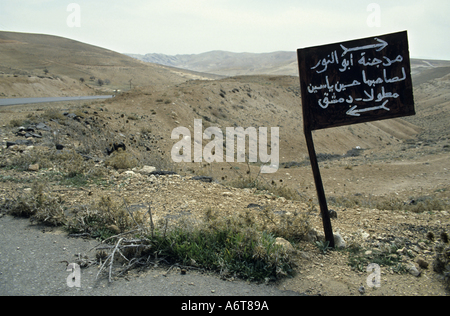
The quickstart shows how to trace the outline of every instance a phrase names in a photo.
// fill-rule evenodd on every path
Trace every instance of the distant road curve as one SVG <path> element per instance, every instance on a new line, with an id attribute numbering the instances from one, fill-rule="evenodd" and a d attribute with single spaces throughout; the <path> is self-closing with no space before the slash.
<path id="1" fill-rule="evenodd" d="M 99 95 L 95 96 L 88 96 L 66 97 L 56 97 L 34 98 L 14 98 L 0 99 L 0 106 L 17 105 L 25 104 L 40 103 L 50 102 L 73 101 L 85 100 L 102 99 L 106 99 L 114 97 L 114 95 Z"/>

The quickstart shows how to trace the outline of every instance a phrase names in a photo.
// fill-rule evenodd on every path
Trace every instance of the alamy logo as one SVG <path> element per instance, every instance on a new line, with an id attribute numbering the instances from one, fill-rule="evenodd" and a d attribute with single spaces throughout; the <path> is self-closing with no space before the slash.
<path id="1" fill-rule="evenodd" d="M 380 26 L 381 28 L 381 8 L 379 4 L 375 3 L 372 3 L 367 6 L 367 11 L 370 12 L 371 12 L 368 17 L 367 20 L 367 25 L 372 28 L 375 27 L 379 28 Z"/>
<path id="2" fill-rule="evenodd" d="M 72 28 L 75 27 L 81 27 L 81 8 L 79 4 L 75 3 L 71 3 L 67 6 L 67 10 L 68 12 L 72 12 L 67 18 L 66 23 L 67 21 L 67 26 Z"/>
<path id="3" fill-rule="evenodd" d="M 81 286 L 81 276 L 80 267 L 79 265 L 75 263 L 72 263 L 68 265 L 66 271 L 68 271 L 72 273 L 67 277 L 66 282 L 67 280 L 67 286 L 70 287 L 75 287 L 80 288 Z"/>
<path id="4" fill-rule="evenodd" d="M 270 164 L 261 166 L 260 173 L 274 173 L 278 170 L 279 164 L 279 127 L 271 127 L 270 134 L 271 139 L 270 148 L 270 154 L 268 154 L 267 140 L 268 136 L 268 127 L 259 127 L 258 130 L 254 127 L 249 127 L 245 129 L 242 127 L 227 127 L 225 136 L 226 140 L 226 162 L 235 162 L 235 138 L 237 139 L 236 152 L 237 162 L 246 162 L 246 136 L 248 136 L 248 152 L 249 162 L 258 162 L 258 153 L 259 155 L 259 161 L 265 164 L 270 163 Z M 217 127 L 207 127 L 203 133 L 203 125 L 201 119 L 194 119 L 194 141 L 193 148 L 194 154 L 192 160 L 191 141 L 191 133 L 189 129 L 185 127 L 178 127 L 173 130 L 171 136 L 172 139 L 180 139 L 180 135 L 182 136 L 181 140 L 176 143 L 172 148 L 171 152 L 172 160 L 177 163 L 184 162 L 202 162 L 204 160 L 209 163 L 216 162 L 223 162 L 224 146 L 224 136 L 222 130 Z M 203 139 L 207 139 L 212 140 L 202 149 Z"/>
<path id="5" fill-rule="evenodd" d="M 378 288 L 381 287 L 381 270 L 379 265 L 374 263 L 370 263 L 367 268 L 367 272 L 370 272 L 375 271 L 367 277 L 367 286 L 371 288 L 376 287 Z"/>

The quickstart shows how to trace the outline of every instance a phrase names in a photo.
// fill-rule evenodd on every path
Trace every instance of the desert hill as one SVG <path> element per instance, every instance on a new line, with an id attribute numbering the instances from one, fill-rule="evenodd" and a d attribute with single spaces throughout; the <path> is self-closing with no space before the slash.
<path id="1" fill-rule="evenodd" d="M 301 105 L 298 80 L 297 76 L 275 76 L 270 72 L 279 73 L 285 67 L 294 63 L 296 72 L 295 52 L 279 52 L 263 54 L 240 54 L 218 51 L 196 55 L 158 56 L 156 61 L 167 63 L 171 67 L 141 61 L 106 49 L 59 37 L 39 34 L 0 32 L 0 72 L 0 95 L 4 97 L 65 95 L 74 94 L 112 93 L 116 89 L 129 89 L 130 79 L 133 87 L 140 87 L 110 102 L 119 109 L 149 114 L 150 108 L 161 109 L 165 116 L 158 117 L 159 131 L 166 130 L 165 139 L 169 138 L 171 130 L 177 126 L 192 126 L 194 118 L 203 118 L 204 123 L 224 128 L 230 126 L 279 126 L 281 131 L 280 158 L 289 161 L 301 161 L 306 153 L 303 149 Z M 418 115 L 412 118 L 364 124 L 317 132 L 317 150 L 325 154 L 342 154 L 356 146 L 363 148 L 378 148 L 412 138 L 421 130 L 445 132 L 446 128 L 447 91 L 449 61 L 412 60 L 414 86 L 416 93 Z M 247 73 L 262 72 L 268 75 L 240 76 L 218 80 L 215 76 L 174 68 L 181 65 L 185 67 L 193 65 L 203 72 L 221 68 L 222 74 L 230 75 L 230 69 L 239 69 Z M 109 79 L 109 84 L 100 87 L 92 78 Z M 85 78 L 84 83 L 80 82 L 79 78 Z M 190 79 L 209 79 L 192 81 Z M 168 119 L 175 116 L 179 119 Z"/>
<path id="2" fill-rule="evenodd" d="M 236 53 L 224 51 L 213 51 L 199 54 L 171 55 L 160 54 L 154 53 L 142 55 L 136 54 L 127 54 L 127 55 L 145 62 L 153 63 L 202 72 L 226 76 L 251 75 L 258 75 L 262 74 L 279 75 L 298 76 L 297 58 L 295 53 L 283 51 L 257 54 L 253 53 Z"/>
<path id="3" fill-rule="evenodd" d="M 132 58 L 106 49 L 64 38 L 50 35 L 9 32 L 0 31 L 0 97 L 53 96 L 76 95 L 90 95 L 96 93 L 111 93 L 117 89 L 123 90 L 130 89 L 130 79 L 132 86 L 142 86 L 182 82 L 189 79 L 206 79 L 212 77 L 189 71 L 184 71 L 155 64 L 144 63 Z M 106 85 L 100 86 L 97 79 L 102 79 Z M 84 78 L 84 83 L 80 82 L 80 78 Z"/>
<path id="4" fill-rule="evenodd" d="M 301 163 L 308 159 L 303 135 L 301 105 L 298 77 L 266 75 L 240 76 L 215 80 L 207 74 L 189 72 L 177 68 L 142 62 L 130 57 L 98 47 L 63 38 L 47 35 L 0 32 L 0 51 L 3 57 L 0 63 L 0 68 L 4 71 L 0 92 L 4 97 L 11 96 L 12 85 L 19 85 L 22 94 L 41 95 L 50 92 L 58 94 L 111 92 L 115 89 L 126 89 L 131 78 L 134 89 L 122 94 L 108 102 L 111 109 L 140 116 L 152 115 L 152 130 L 158 132 L 164 141 L 160 143 L 162 151 L 168 154 L 176 141 L 170 139 L 171 132 L 175 127 L 184 126 L 192 130 L 195 117 L 203 120 L 203 128 L 216 125 L 224 131 L 226 127 L 280 127 L 280 162 L 285 163 Z M 393 120 L 363 124 L 315 132 L 316 152 L 333 157 L 344 154 L 356 147 L 375 152 L 414 138 L 421 131 L 431 129 L 422 123 L 421 113 L 428 113 L 419 102 L 418 107 L 418 118 Z M 199 65 L 203 71 L 221 68 L 229 75 L 230 68 L 248 69 L 244 72 L 260 71 L 264 72 L 276 68 L 279 73 L 282 66 L 294 62 L 292 53 L 280 52 L 265 54 L 236 54 L 219 51 L 197 55 L 180 55 L 170 62 L 171 66 L 193 63 Z M 415 76 L 419 76 L 420 82 L 445 75 L 448 62 L 414 61 Z M 434 93 L 433 88 L 444 89 L 447 81 L 443 79 L 422 91 L 430 91 L 419 96 L 425 98 Z M 110 79 L 110 84 L 100 87 L 93 81 L 87 80 L 91 77 Z M 36 94 L 36 88 L 29 90 L 32 80 L 49 87 Z M 442 121 L 443 115 L 429 117 L 428 120 Z M 44 69 L 48 70 L 50 76 L 44 76 Z M 80 77 L 86 78 L 84 83 L 79 82 Z M 431 105 L 425 102 L 428 110 Z M 447 97 L 441 95 L 444 102 Z M 160 56 L 161 61 L 167 57 Z"/>
<path id="5" fill-rule="evenodd" d="M 256 54 L 254 53 L 237 53 L 222 51 L 213 51 L 199 54 L 173 55 L 169 55 L 153 53 L 143 55 L 137 54 L 126 54 L 141 61 L 196 71 L 226 76 L 251 75 L 259 75 L 263 74 L 272 75 L 277 75 L 298 76 L 298 68 L 296 52 L 281 51 L 276 52 Z M 416 83 L 420 84 L 429 80 L 442 77 L 450 72 L 450 61 L 440 60 L 418 59 L 411 59 L 412 74 Z"/>
<path id="6" fill-rule="evenodd" d="M 225 135 L 225 127 L 280 127 L 280 158 L 282 162 L 296 161 L 300 162 L 307 158 L 307 153 L 303 133 L 302 114 L 299 95 L 298 78 L 282 76 L 275 77 L 265 76 L 243 76 L 211 81 L 190 81 L 160 90 L 156 90 L 150 87 L 124 94 L 111 102 L 110 107 L 119 110 L 145 115 L 154 110 L 159 114 L 152 124 L 166 141 L 167 145 L 164 151 L 169 152 L 174 142 L 168 139 L 172 130 L 179 126 L 188 127 L 193 134 L 194 119 L 202 119 L 204 129 L 210 126 L 216 126 L 222 129 Z M 315 132 L 318 152 L 332 155 L 337 154 L 341 155 L 358 146 L 365 148 L 378 148 L 407 139 L 413 138 L 420 129 L 411 124 L 399 119 L 393 120 L 391 124 L 384 124 L 380 122 Z M 210 142 L 204 139 L 204 144 Z"/>

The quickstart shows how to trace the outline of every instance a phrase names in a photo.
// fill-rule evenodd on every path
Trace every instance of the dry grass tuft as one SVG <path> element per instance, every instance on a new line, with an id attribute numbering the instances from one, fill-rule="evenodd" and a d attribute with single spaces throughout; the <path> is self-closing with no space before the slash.
<path id="1" fill-rule="evenodd" d="M 45 184 L 41 182 L 35 182 L 32 187 L 29 193 L 22 194 L 15 198 L 6 201 L 3 206 L 12 216 L 23 217 L 29 218 L 33 221 L 41 222 L 42 223 L 53 226 L 61 226 L 67 224 L 67 219 L 63 205 L 63 201 L 61 199 L 52 197 L 44 191 Z"/>
<path id="2" fill-rule="evenodd" d="M 73 234 L 88 234 L 92 237 L 96 238 L 105 239 L 117 234 L 121 233 L 139 226 L 147 227 L 148 221 L 148 217 L 141 212 L 130 212 L 128 208 L 128 204 L 126 200 L 114 199 L 108 196 L 101 196 L 99 200 L 92 205 L 86 205 L 75 208 L 72 212 L 74 216 L 71 217 L 67 224 L 68 231 Z"/>
<path id="3" fill-rule="evenodd" d="M 128 169 L 133 168 L 139 165 L 139 163 L 137 159 L 130 153 L 121 149 L 119 149 L 119 150 L 115 152 L 107 159 L 105 161 L 106 166 L 110 166 L 118 170 L 119 169 Z"/>

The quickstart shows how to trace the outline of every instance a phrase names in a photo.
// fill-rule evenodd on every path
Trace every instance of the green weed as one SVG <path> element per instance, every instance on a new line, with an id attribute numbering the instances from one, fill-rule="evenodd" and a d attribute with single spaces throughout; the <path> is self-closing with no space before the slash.
<path id="1" fill-rule="evenodd" d="M 395 246 L 390 247 L 390 248 L 383 251 L 374 251 L 368 255 L 365 254 L 365 249 L 354 245 L 343 251 L 348 251 L 348 265 L 354 269 L 360 272 L 366 272 L 367 266 L 371 263 L 375 263 L 381 266 L 390 267 L 393 272 L 401 274 L 407 273 L 407 268 L 401 261 L 399 256 L 395 253 L 397 249 Z"/>
<path id="2" fill-rule="evenodd" d="M 285 250 L 279 245 L 275 244 L 275 235 L 260 231 L 250 226 L 245 225 L 242 220 L 234 218 L 214 218 L 209 215 L 209 219 L 205 225 L 194 227 L 177 227 L 166 232 L 161 228 L 154 231 L 153 236 L 147 236 L 151 241 L 151 252 L 163 257 L 172 262 L 179 262 L 184 265 L 195 266 L 220 273 L 223 276 L 237 276 L 245 279 L 258 281 L 268 279 L 273 279 L 285 275 L 293 274 L 293 264 Z"/>

